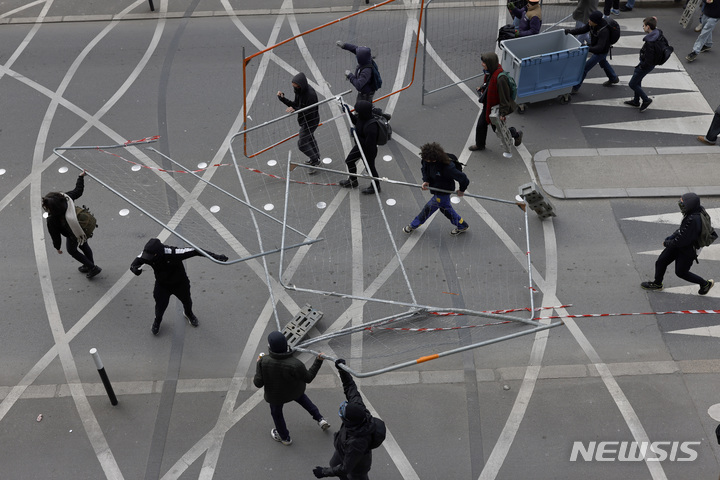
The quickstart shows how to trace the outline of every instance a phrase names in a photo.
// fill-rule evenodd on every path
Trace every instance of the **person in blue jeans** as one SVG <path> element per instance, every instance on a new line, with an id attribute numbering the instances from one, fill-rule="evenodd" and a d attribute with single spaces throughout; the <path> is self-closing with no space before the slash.
<path id="1" fill-rule="evenodd" d="M 586 62 L 582 78 L 579 84 L 575 85 L 572 90 L 572 93 L 577 93 L 588 73 L 595 65 L 599 64 L 609 79 L 602 86 L 610 86 L 619 83 L 619 79 L 612 67 L 606 59 L 611 47 L 610 38 L 610 30 L 606 21 L 600 11 L 594 11 L 589 16 L 588 23 L 582 27 L 574 29 L 565 29 L 565 34 L 579 35 L 590 32 L 590 44 L 588 50 L 592 55 Z"/>
<path id="2" fill-rule="evenodd" d="M 663 32 L 657 28 L 657 17 L 648 17 L 643 20 L 643 29 L 646 34 L 643 40 L 643 46 L 639 53 L 640 63 L 635 67 L 633 75 L 628 85 L 634 91 L 634 99 L 623 102 L 627 105 L 635 107 L 640 107 L 640 112 L 645 111 L 652 102 L 642 89 L 641 83 L 645 76 L 651 72 L 663 59 L 663 54 L 664 44 L 660 41 L 663 36 Z"/>
<path id="3" fill-rule="evenodd" d="M 705 0 L 705 4 L 703 8 L 703 14 L 701 18 L 702 28 L 700 33 L 694 44 L 693 49 L 686 57 L 687 62 L 691 62 L 695 60 L 699 53 L 703 53 L 709 51 L 712 46 L 712 33 L 720 18 L 720 2 L 713 0 Z"/>
<path id="4" fill-rule="evenodd" d="M 467 231 L 469 227 L 468 223 L 453 209 L 449 193 L 455 190 L 455 181 L 460 185 L 455 194 L 462 197 L 469 184 L 469 180 L 466 175 L 455 167 L 454 163 L 440 145 L 434 142 L 423 145 L 420 153 L 423 184 L 422 189 L 429 190 L 433 195 L 420 212 L 409 225 L 403 228 L 404 233 L 410 234 L 422 224 L 439 209 L 451 222 L 455 227 L 449 234 L 456 236 Z"/>

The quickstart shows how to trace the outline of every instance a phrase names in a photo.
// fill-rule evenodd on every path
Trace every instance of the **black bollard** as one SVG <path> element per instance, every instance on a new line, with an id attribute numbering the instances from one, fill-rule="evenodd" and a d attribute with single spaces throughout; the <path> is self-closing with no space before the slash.
<path id="1" fill-rule="evenodd" d="M 149 0 L 149 2 L 150 10 L 154 12 L 155 11 L 154 7 L 153 0 Z"/>
<path id="2" fill-rule="evenodd" d="M 108 377 L 96 348 L 92 348 L 89 353 L 91 354 L 95 363 L 104 386 L 109 397 L 112 405 L 115 406 L 118 404 L 118 401 Z"/>

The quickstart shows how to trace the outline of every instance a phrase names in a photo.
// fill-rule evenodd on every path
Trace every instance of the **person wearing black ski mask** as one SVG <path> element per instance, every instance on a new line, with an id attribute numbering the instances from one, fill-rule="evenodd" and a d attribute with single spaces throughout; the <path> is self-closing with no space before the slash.
<path id="1" fill-rule="evenodd" d="M 678 277 L 692 283 L 697 283 L 700 287 L 698 295 L 706 295 L 715 283 L 712 279 L 706 280 L 690 271 L 693 262 L 697 257 L 697 243 L 702 230 L 702 221 L 701 216 L 704 209 L 701 205 L 699 196 L 693 192 L 682 195 L 678 204 L 683 215 L 683 219 L 679 228 L 670 236 L 665 239 L 663 243 L 664 248 L 655 264 L 655 277 L 653 281 L 640 283 L 642 288 L 648 290 L 661 290 L 663 286 L 663 280 L 667 267 L 675 261 L 675 272 Z"/>

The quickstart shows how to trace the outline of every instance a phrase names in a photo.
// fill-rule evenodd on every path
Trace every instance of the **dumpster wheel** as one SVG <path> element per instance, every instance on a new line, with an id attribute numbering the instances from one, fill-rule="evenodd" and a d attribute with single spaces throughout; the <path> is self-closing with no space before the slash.
<path id="1" fill-rule="evenodd" d="M 570 94 L 565 94 L 557 97 L 557 99 L 560 103 L 564 105 L 569 103 L 571 98 Z"/>
<path id="2" fill-rule="evenodd" d="M 527 104 L 525 103 L 521 103 L 523 104 L 518 104 L 517 112 L 520 114 L 524 114 L 525 113 L 527 109 Z"/>

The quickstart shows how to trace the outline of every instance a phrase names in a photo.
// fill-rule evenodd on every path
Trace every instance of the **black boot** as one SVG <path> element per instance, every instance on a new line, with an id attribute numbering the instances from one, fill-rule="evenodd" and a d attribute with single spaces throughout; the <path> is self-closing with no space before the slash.
<path id="1" fill-rule="evenodd" d="M 372 184 L 370 185 L 362 190 L 361 189 L 361 193 L 366 194 L 373 194 L 375 193 L 375 189 Z M 376 185 L 377 191 L 379 194 L 381 191 L 380 185 Z"/>
<path id="2" fill-rule="evenodd" d="M 343 180 L 339 182 L 339 185 L 344 188 L 354 188 L 358 187 L 358 183 L 357 179 L 346 179 L 348 180 Z"/>

